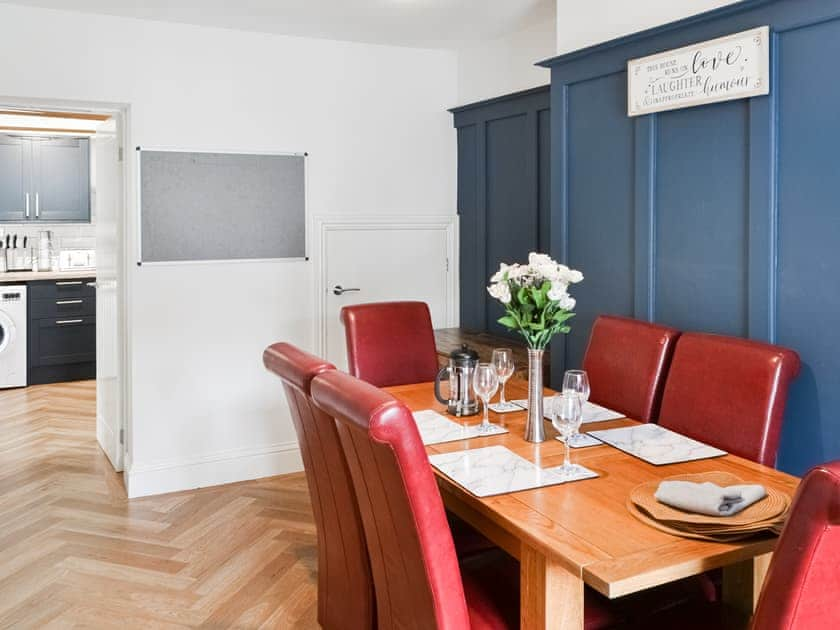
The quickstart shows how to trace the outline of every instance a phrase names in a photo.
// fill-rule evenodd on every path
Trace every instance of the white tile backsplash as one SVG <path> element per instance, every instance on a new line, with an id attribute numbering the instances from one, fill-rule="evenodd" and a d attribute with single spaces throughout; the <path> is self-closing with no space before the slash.
<path id="1" fill-rule="evenodd" d="M 25 223 L 21 224 L 4 223 L 0 225 L 0 231 L 7 234 L 18 235 L 19 244 L 23 236 L 28 236 L 30 245 L 37 248 L 39 232 L 48 230 L 53 232 L 53 245 L 56 250 L 65 249 L 95 249 L 96 237 L 96 228 L 94 223 L 86 224 L 40 224 Z"/>

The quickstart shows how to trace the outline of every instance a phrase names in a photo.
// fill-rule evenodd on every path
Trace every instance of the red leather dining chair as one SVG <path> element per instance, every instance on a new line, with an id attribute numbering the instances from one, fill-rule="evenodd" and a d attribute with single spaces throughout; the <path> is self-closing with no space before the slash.
<path id="1" fill-rule="evenodd" d="M 776 547 L 751 625 L 752 630 L 821 630 L 837 627 L 840 617 L 840 572 L 836 559 L 840 551 L 840 460 L 810 470 L 800 485 L 792 505 L 790 516 Z M 694 602 L 689 606 L 677 607 L 639 622 L 639 627 L 646 630 L 667 629 L 696 630 L 713 628 L 744 627 L 743 617 L 723 604 Z"/>
<path id="2" fill-rule="evenodd" d="M 440 495 L 420 437 L 409 410 L 386 392 L 346 374 L 330 372 L 315 378 L 311 393 L 316 404 L 335 419 L 358 499 L 371 562 L 376 594 L 378 627 L 382 630 L 394 628 L 441 629 L 463 629 L 472 627 L 471 611 L 482 614 L 488 622 L 485 627 L 515 627 L 518 617 L 516 606 L 518 589 L 515 583 L 507 589 L 509 602 L 483 596 L 487 589 L 483 585 L 467 586 L 462 576 Z M 498 574 L 511 575 L 511 568 L 502 566 Z M 466 592 L 475 597 L 475 601 L 467 602 Z"/>
<path id="3" fill-rule="evenodd" d="M 840 622 L 840 569 L 836 560 L 840 554 L 840 460 L 810 470 L 800 485 L 793 503 L 790 517 L 783 531 L 772 560 L 758 604 L 753 623 L 754 630 L 811 630 L 836 627 Z"/>
<path id="4" fill-rule="evenodd" d="M 452 630 L 518 628 L 519 590 L 518 586 L 519 564 L 499 550 L 472 555 L 458 562 L 443 505 L 425 449 L 408 408 L 388 393 L 349 375 L 335 371 L 322 373 L 312 381 L 312 396 L 316 404 L 335 419 L 357 496 L 368 547 L 376 593 L 378 628 L 382 630 L 401 628 Z M 612 621 L 611 612 L 602 597 L 587 590 L 585 628 L 607 628 Z"/>
<path id="5" fill-rule="evenodd" d="M 788 388 L 801 369 L 799 356 L 792 350 L 751 340 L 700 333 L 684 333 L 678 341 L 667 377 L 659 418 L 659 424 L 737 455 L 771 467 L 775 465 Z"/>
<path id="6" fill-rule="evenodd" d="M 265 350 L 263 356 L 264 365 L 282 379 L 299 443 L 310 493 L 316 525 L 318 545 L 318 617 L 320 625 L 328 630 L 350 627 L 363 630 L 375 627 L 374 589 L 358 505 L 334 420 L 312 403 L 310 392 L 311 380 L 319 374 L 336 369 L 333 365 L 288 343 L 276 343 Z M 465 557 L 492 546 L 487 540 L 459 519 L 451 517 L 449 523 L 459 556 Z"/>
<path id="7" fill-rule="evenodd" d="M 265 350 L 263 356 L 264 365 L 282 379 L 299 443 L 310 493 L 317 533 L 318 565 L 318 623 L 327 630 L 347 628 L 370 629 L 375 627 L 374 592 L 369 560 L 354 490 L 333 419 L 313 404 L 310 395 L 311 381 L 316 375 L 335 370 L 333 365 L 286 343 L 276 343 Z"/>
<path id="8" fill-rule="evenodd" d="M 675 344 L 680 333 L 676 329 L 629 318 L 602 315 L 598 317 L 593 325 L 582 366 L 588 374 L 591 388 L 590 400 L 596 403 L 621 412 L 634 419 L 645 422 L 655 420 L 666 375 Z"/>
<path id="9" fill-rule="evenodd" d="M 384 387 L 434 381 L 439 369 L 434 335 L 429 309 L 426 303 L 417 301 L 396 301 L 343 306 L 340 316 L 345 328 L 349 373 L 378 387 Z M 449 523 L 455 537 L 459 555 L 464 555 L 492 547 L 488 540 L 453 514 L 448 514 Z"/>
<path id="10" fill-rule="evenodd" d="M 429 308 L 425 303 L 416 301 L 398 301 L 353 305 L 342 308 L 340 316 L 345 328 L 349 373 L 378 387 L 383 387 L 433 381 L 439 369 L 437 360 L 436 347 Z"/>

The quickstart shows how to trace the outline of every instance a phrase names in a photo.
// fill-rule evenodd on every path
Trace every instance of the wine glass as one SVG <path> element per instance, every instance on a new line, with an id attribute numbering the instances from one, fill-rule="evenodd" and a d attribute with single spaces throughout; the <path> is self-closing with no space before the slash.
<path id="1" fill-rule="evenodd" d="M 562 391 L 565 393 L 572 393 L 578 395 L 581 400 L 581 413 L 590 395 L 590 386 L 587 374 L 584 370 L 567 370 L 564 375 Z M 584 441 L 584 437 L 576 430 L 575 433 L 569 438 L 570 444 L 573 446 Z"/>
<path id="2" fill-rule="evenodd" d="M 564 464 L 557 469 L 565 476 L 569 476 L 576 471 L 576 466 L 571 464 L 570 439 L 578 429 L 582 421 L 581 407 L 582 403 L 581 398 L 578 394 L 570 392 L 564 392 L 553 397 L 551 408 L 551 420 L 554 427 L 559 433 L 565 444 L 565 451 Z"/>
<path id="3" fill-rule="evenodd" d="M 495 368 L 501 387 L 500 402 L 493 408 L 499 411 L 506 411 L 512 408 L 517 408 L 517 406 L 506 401 L 505 390 L 506 383 L 512 375 L 514 371 L 514 364 L 512 350 L 508 348 L 498 348 L 493 350 L 492 355 L 492 363 Z"/>
<path id="4" fill-rule="evenodd" d="M 483 417 L 482 422 L 478 429 L 479 433 L 487 433 L 493 431 L 493 425 L 490 424 L 489 419 L 488 406 L 490 398 L 494 396 L 498 389 L 499 383 L 499 379 L 493 364 L 489 363 L 479 363 L 475 370 L 473 377 L 473 387 L 476 394 L 483 402 Z"/>

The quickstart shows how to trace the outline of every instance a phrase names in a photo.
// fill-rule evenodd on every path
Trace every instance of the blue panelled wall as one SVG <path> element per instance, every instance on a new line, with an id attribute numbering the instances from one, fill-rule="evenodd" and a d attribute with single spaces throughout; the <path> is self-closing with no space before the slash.
<path id="1" fill-rule="evenodd" d="M 458 210 L 460 218 L 460 323 L 463 328 L 506 336 L 513 336 L 496 322 L 504 314 L 501 305 L 488 297 L 485 290 L 489 277 L 498 269 L 500 261 L 510 263 L 526 260 L 529 252 L 549 249 L 550 188 L 550 143 L 549 86 L 544 86 L 453 109 L 454 121 L 458 136 Z"/>
<path id="2" fill-rule="evenodd" d="M 778 466 L 796 474 L 817 463 L 840 457 L 840 79 L 840 0 L 748 0 L 699 16 L 542 62 L 551 69 L 551 253 L 584 272 L 586 279 L 576 290 L 578 313 L 573 332 L 552 347 L 552 374 L 560 376 L 566 367 L 579 366 L 593 319 L 600 313 L 617 313 L 665 323 L 686 330 L 700 330 L 765 340 L 798 350 L 805 364 L 789 400 Z M 631 59 L 764 25 L 771 27 L 771 94 L 766 96 L 630 118 L 626 114 L 626 62 Z"/>

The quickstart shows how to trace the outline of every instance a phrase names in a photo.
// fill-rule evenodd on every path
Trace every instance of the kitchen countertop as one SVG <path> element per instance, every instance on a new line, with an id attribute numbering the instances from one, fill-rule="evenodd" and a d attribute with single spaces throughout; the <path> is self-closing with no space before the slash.
<path id="1" fill-rule="evenodd" d="M 57 271 L 49 271 L 33 272 L 29 271 L 0 273 L 0 284 L 17 283 L 21 283 L 40 280 L 70 280 L 96 277 L 96 269 L 89 270 Z"/>

